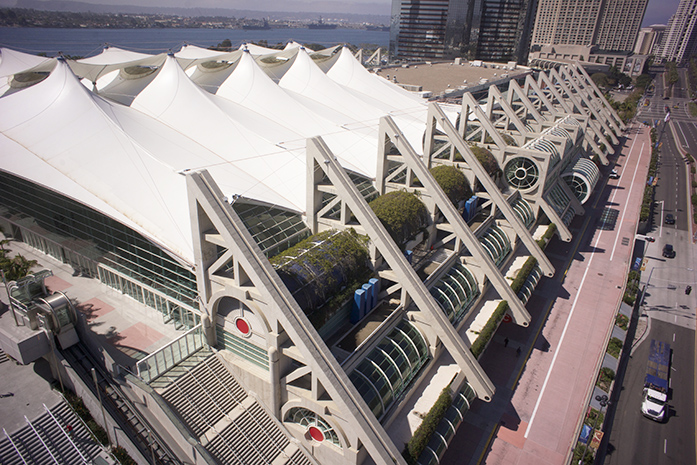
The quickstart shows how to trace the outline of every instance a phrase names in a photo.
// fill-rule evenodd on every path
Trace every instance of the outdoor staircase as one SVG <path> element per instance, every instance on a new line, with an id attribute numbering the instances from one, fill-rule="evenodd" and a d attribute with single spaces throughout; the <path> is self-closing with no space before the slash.
<path id="1" fill-rule="evenodd" d="M 10 359 L 6 353 L 0 348 L 0 364 L 6 362 L 10 360 Z"/>
<path id="2" fill-rule="evenodd" d="M 245 465 L 279 465 L 283 464 L 308 465 L 313 463 L 301 448 L 291 441 L 279 422 L 271 415 L 253 398 L 248 396 L 246 392 L 216 355 L 211 355 L 174 381 L 164 392 L 162 396 L 180 416 L 193 434 L 219 463 Z"/>
<path id="3" fill-rule="evenodd" d="M 11 434 L 3 430 L 3 437 L 0 441 L 0 461 L 1 465 L 44 464 L 51 463 L 78 464 L 89 464 L 96 463 L 97 457 L 107 457 L 102 447 L 94 441 L 89 431 L 65 402 L 60 404 L 31 422 L 27 419 L 27 425 L 19 430 Z"/>

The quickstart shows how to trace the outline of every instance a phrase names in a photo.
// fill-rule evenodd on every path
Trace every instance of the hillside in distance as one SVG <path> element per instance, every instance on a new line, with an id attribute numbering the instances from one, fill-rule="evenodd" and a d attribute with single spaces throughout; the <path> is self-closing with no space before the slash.
<path id="1" fill-rule="evenodd" d="M 92 3 L 69 0 L 0 0 L 0 8 L 22 8 L 48 11 L 137 14 L 160 14 L 193 17 L 201 16 L 283 20 L 300 21 L 316 21 L 320 14 L 326 22 L 389 24 L 389 14 L 390 6 L 388 2 L 361 3 L 328 1 L 320 0 L 315 1 L 287 0 L 280 2 L 276 0 L 238 0 L 234 2 L 226 1 L 225 6 L 234 4 L 235 8 L 214 6 L 223 3 L 216 0 L 204 0 L 197 2 L 200 6 L 193 8 L 171 6 L 165 7 Z"/>

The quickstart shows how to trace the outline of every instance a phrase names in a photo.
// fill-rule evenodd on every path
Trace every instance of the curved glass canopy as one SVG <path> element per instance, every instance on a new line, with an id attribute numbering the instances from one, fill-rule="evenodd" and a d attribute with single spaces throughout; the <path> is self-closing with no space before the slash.
<path id="1" fill-rule="evenodd" d="M 558 215 L 562 216 L 571 201 L 570 199 L 559 184 L 555 184 L 550 190 L 546 196 L 546 199 L 552 208 L 556 211 Z"/>
<path id="2" fill-rule="evenodd" d="M 394 402 L 406 388 L 429 358 L 429 351 L 425 340 L 419 331 L 407 320 L 403 320 L 366 355 L 351 373 L 349 377 L 369 407 L 378 419 L 381 419 Z"/>
<path id="3" fill-rule="evenodd" d="M 311 410 L 301 407 L 293 407 L 286 412 L 285 421 L 287 422 L 296 423 L 305 428 L 315 427 L 322 433 L 321 442 L 327 441 L 327 442 L 336 446 L 341 447 L 339 438 L 335 430 L 322 417 Z M 313 438 L 317 440 L 314 435 Z"/>
<path id="4" fill-rule="evenodd" d="M 584 157 L 578 159 L 574 165 L 561 175 L 562 177 L 571 188 L 578 199 L 582 204 L 588 200 L 600 177 L 600 173 L 596 164 L 590 159 Z"/>
<path id="5" fill-rule="evenodd" d="M 487 231 L 479 240 L 491 258 L 495 263 L 498 268 L 511 251 L 511 245 L 510 240 L 503 230 L 498 225 L 492 225 Z"/>
<path id="6" fill-rule="evenodd" d="M 517 216 L 518 216 L 528 229 L 535 221 L 535 217 L 533 209 L 527 201 L 521 197 L 513 203 L 512 207 Z"/>
<path id="7" fill-rule="evenodd" d="M 549 168 L 551 168 L 557 164 L 561 160 L 560 155 L 556 146 L 552 141 L 540 137 L 529 142 L 523 147 L 530 150 L 534 150 L 550 154 Z"/>
<path id="8" fill-rule="evenodd" d="M 461 319 L 480 293 L 475 277 L 472 274 L 463 264 L 457 263 L 449 270 L 447 274 L 440 279 L 437 284 L 429 290 L 439 304 L 441 308 L 451 322 L 456 323 Z"/>
<path id="9" fill-rule="evenodd" d="M 462 390 L 453 397 L 452 403 L 430 439 L 428 444 L 417 461 L 417 465 L 435 465 L 439 464 L 440 460 L 463 420 L 476 396 L 474 391 L 469 384 L 466 383 Z"/>
<path id="10" fill-rule="evenodd" d="M 528 277 L 518 293 L 518 296 L 524 305 L 527 303 L 533 292 L 542 275 L 542 271 L 538 264 L 536 264 L 531 271 Z"/>

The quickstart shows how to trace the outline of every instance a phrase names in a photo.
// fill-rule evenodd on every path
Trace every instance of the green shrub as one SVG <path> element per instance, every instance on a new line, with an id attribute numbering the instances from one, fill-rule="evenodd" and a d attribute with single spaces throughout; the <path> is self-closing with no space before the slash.
<path id="1" fill-rule="evenodd" d="M 640 278 L 640 272 L 632 270 L 628 274 L 627 283 L 624 294 L 623 299 L 624 302 L 631 306 L 633 306 L 636 300 L 637 295 L 639 290 Z"/>
<path id="2" fill-rule="evenodd" d="M 498 327 L 508 308 L 508 304 L 505 300 L 501 301 L 475 340 L 470 348 L 470 350 L 473 354 L 475 358 L 479 358 L 481 354 Z"/>
<path id="3" fill-rule="evenodd" d="M 436 181 L 443 190 L 453 204 L 457 206 L 460 201 L 469 199 L 473 193 L 468 181 L 463 173 L 453 165 L 439 165 L 432 168 L 430 171 Z"/>
<path id="4" fill-rule="evenodd" d="M 471 150 L 487 173 L 490 177 L 494 177 L 499 174 L 500 170 L 498 163 L 492 153 L 486 148 L 475 145 L 470 145 Z"/>
<path id="5" fill-rule="evenodd" d="M 525 282 L 534 268 L 537 264 L 537 261 L 534 257 L 530 256 L 526 261 L 523 266 L 518 272 L 512 282 L 511 285 L 512 290 L 517 294 L 522 288 Z"/>
<path id="6" fill-rule="evenodd" d="M 407 242 L 412 239 L 422 230 L 426 228 L 429 220 L 427 208 L 423 203 L 415 194 L 404 191 L 394 191 L 383 195 L 369 203 L 374 212 L 394 241 L 403 249 Z"/>
<path id="7" fill-rule="evenodd" d="M 122 465 L 138 465 L 130 456 L 126 450 L 123 447 L 120 446 L 112 448 L 112 453 Z"/>
<path id="8" fill-rule="evenodd" d="M 107 434 L 103 427 L 101 427 L 95 420 L 91 419 L 85 422 L 88 427 L 92 432 L 95 437 L 100 444 L 105 445 L 109 444 L 109 439 Z"/>
<path id="9" fill-rule="evenodd" d="M 611 384 L 615 377 L 615 372 L 611 369 L 607 367 L 603 367 L 600 371 L 596 385 L 602 389 L 603 391 L 608 392 Z"/>
<path id="10" fill-rule="evenodd" d="M 604 414 L 595 408 L 591 408 L 585 418 L 584 423 L 591 427 L 598 426 L 602 425 L 604 421 Z"/>
<path id="11" fill-rule="evenodd" d="M 293 295 L 314 326 L 318 329 L 337 312 L 355 290 L 359 288 L 370 277 L 369 256 L 366 238 L 350 228 L 343 231 L 329 230 L 313 235 L 270 259 L 280 277 L 286 282 L 294 283 Z"/>
<path id="12" fill-rule="evenodd" d="M 625 315 L 621 313 L 617 315 L 615 324 L 622 329 L 626 331 L 628 328 L 629 318 Z"/>
<path id="13" fill-rule="evenodd" d="M 651 211 L 651 206 L 653 202 L 654 194 L 654 187 L 648 184 L 645 188 L 640 213 L 640 221 L 643 222 L 648 221 Z"/>
<path id="14" fill-rule="evenodd" d="M 691 174 L 695 174 L 697 171 L 695 167 L 696 166 L 691 166 L 691 169 L 690 167 Z"/>
<path id="15" fill-rule="evenodd" d="M 443 390 L 434 404 L 426 415 L 410 440 L 406 445 L 403 452 L 403 456 L 408 464 L 416 464 L 419 457 L 428 444 L 432 435 L 433 434 L 452 403 L 452 395 L 449 386 L 443 389 Z"/>
<path id="16" fill-rule="evenodd" d="M 552 223 L 547 227 L 545 232 L 541 238 L 537 242 L 539 247 L 544 250 L 551 239 L 557 230 L 556 224 Z"/>
<path id="17" fill-rule="evenodd" d="M 619 338 L 613 337 L 609 342 L 607 352 L 608 353 L 612 356 L 619 359 L 619 355 L 622 349 L 623 344 L 621 340 Z"/>
<path id="18" fill-rule="evenodd" d="M 583 457 L 583 461 L 582 465 L 594 465 L 594 454 L 591 448 L 584 444 L 578 444 L 573 452 L 572 464 L 581 464 L 581 460 Z"/>

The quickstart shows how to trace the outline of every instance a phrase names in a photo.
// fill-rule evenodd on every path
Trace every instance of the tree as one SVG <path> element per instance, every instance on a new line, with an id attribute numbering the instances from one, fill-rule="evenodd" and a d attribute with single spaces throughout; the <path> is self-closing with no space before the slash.
<path id="1" fill-rule="evenodd" d="M 650 84 L 652 80 L 649 74 L 642 74 L 636 78 L 636 87 L 645 88 Z"/>
<path id="2" fill-rule="evenodd" d="M 602 88 L 608 87 L 608 76 L 604 73 L 595 73 L 591 75 L 591 78 L 598 87 L 604 87 Z"/>
<path id="3" fill-rule="evenodd" d="M 32 268 L 38 264 L 35 260 L 28 260 L 23 256 L 19 254 L 12 258 L 7 258 L 6 253 L 7 251 L 3 249 L 0 253 L 0 266 L 5 274 L 5 278 L 9 281 L 16 281 L 26 276 Z"/>

